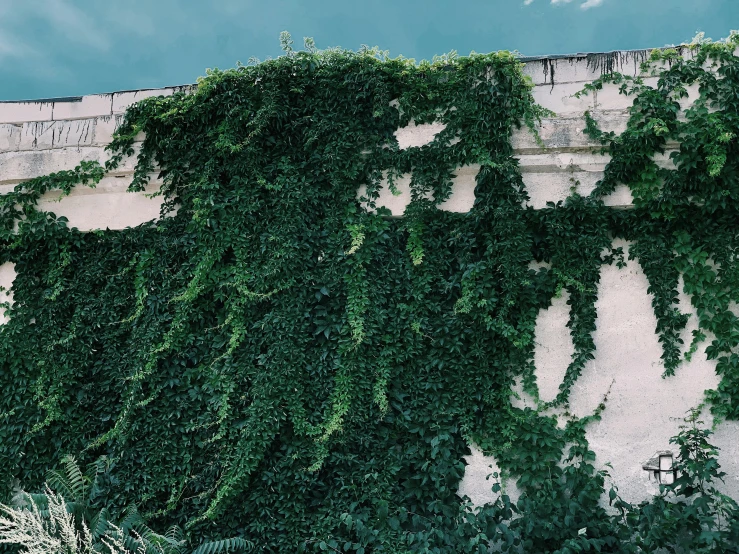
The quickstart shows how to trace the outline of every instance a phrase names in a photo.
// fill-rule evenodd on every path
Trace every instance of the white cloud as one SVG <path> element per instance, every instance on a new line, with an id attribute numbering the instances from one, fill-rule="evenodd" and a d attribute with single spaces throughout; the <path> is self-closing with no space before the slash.
<path id="1" fill-rule="evenodd" d="M 524 0 L 524 5 L 529 5 L 535 0 Z"/>

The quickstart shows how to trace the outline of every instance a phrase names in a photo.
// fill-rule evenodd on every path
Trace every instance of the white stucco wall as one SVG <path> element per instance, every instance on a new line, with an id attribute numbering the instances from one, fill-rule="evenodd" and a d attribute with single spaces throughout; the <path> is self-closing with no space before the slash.
<path id="1" fill-rule="evenodd" d="M 627 501 L 643 500 L 656 492 L 656 484 L 640 466 L 658 450 L 670 449 L 669 438 L 677 433 L 685 412 L 702 401 L 703 391 L 716 386 L 715 363 L 701 354 L 679 368 L 675 376 L 662 380 L 661 352 L 646 277 L 637 262 L 630 261 L 624 269 L 604 265 L 599 290 L 595 360 L 588 365 L 572 391 L 571 408 L 576 415 L 590 414 L 610 388 L 609 400 L 601 421 L 588 428 L 588 438 L 597 455 L 597 467 L 611 463 L 613 479 Z M 618 71 L 635 75 L 644 53 L 627 51 L 607 59 L 598 56 L 529 61 L 524 71 L 533 79 L 535 100 L 558 115 L 544 120 L 538 130 L 546 148 L 539 146 L 527 131 L 514 132 L 513 144 L 533 208 L 542 208 L 549 201 L 565 200 L 574 184 L 582 195 L 592 191 L 610 157 L 593 153 L 593 145 L 583 134 L 583 112 L 588 109 L 605 130 L 620 131 L 625 129 L 630 98 L 619 95 L 614 85 L 578 100 L 572 97 L 585 83 L 599 76 L 605 62 L 615 63 Z M 89 96 L 72 101 L 26 102 L 0 102 L 0 193 L 7 192 L 23 180 L 74 167 L 82 160 L 106 160 L 105 148 L 128 105 L 147 96 L 173 93 L 173 88 Z M 57 203 L 58 193 L 46 194 L 41 207 L 67 217 L 80 231 L 101 228 L 120 229 L 157 218 L 162 199 L 124 192 L 132 177 L 133 158 L 93 189 L 79 187 Z M 545 401 L 554 397 L 569 362 L 572 346 L 566 323 L 569 315 L 565 295 L 539 314 L 536 330 L 536 366 L 541 396 Z M 721 449 L 720 461 L 727 474 L 725 490 L 739 500 L 739 424 L 728 421 L 718 426 L 714 441 Z M 486 476 L 496 468 L 495 461 L 474 449 L 460 491 L 479 504 L 493 497 Z M 440 208 L 463 213 L 472 207 L 477 166 L 470 166 L 457 169 L 452 195 Z M 435 124 L 400 128 L 395 134 L 401 148 L 418 148 L 433 140 L 443 127 Z M 404 175 L 397 184 L 400 195 L 394 196 L 384 189 L 380 203 L 401 216 L 410 199 L 410 175 Z M 622 186 L 607 199 L 607 203 L 618 208 L 632 204 L 629 190 Z M 0 285 L 9 289 L 15 274 L 11 263 L 0 267 Z M 688 300 L 681 298 L 683 312 L 693 312 Z M 688 338 L 696 320 L 694 314 L 685 333 Z M 507 483 L 507 491 L 515 496 L 515 485 Z M 517 403 L 533 405 L 524 395 Z M 154 178 L 148 193 L 160 186 Z M 669 152 L 658 161 L 669 164 Z"/>

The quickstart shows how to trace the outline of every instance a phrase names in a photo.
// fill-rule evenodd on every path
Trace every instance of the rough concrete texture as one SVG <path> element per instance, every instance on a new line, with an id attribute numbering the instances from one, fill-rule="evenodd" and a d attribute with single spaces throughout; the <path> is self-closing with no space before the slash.
<path id="1" fill-rule="evenodd" d="M 457 168 L 452 179 L 452 187 L 450 196 L 438 205 L 441 210 L 460 213 L 466 213 L 471 209 L 475 199 L 474 192 L 476 184 L 476 177 L 480 168 L 478 164 Z M 411 201 L 411 174 L 404 174 L 395 180 L 396 195 L 391 192 L 387 177 L 383 178 L 376 205 L 389 209 L 393 216 L 402 216 Z M 366 192 L 366 187 L 361 187 L 358 191 L 358 197 L 362 197 Z"/>
<path id="2" fill-rule="evenodd" d="M 159 196 L 153 199 L 146 195 L 159 191 L 159 185 L 155 180 L 145 191 L 134 193 L 127 192 L 128 183 L 125 178 L 109 177 L 104 179 L 94 188 L 80 187 L 68 196 L 62 196 L 57 192 L 50 192 L 42 196 L 38 204 L 40 209 L 65 217 L 70 221 L 69 225 L 77 228 L 81 231 L 88 231 L 96 229 L 122 229 L 135 226 L 158 218 L 163 197 Z"/>
<path id="3" fill-rule="evenodd" d="M 412 147 L 421 147 L 433 141 L 438 133 L 439 133 L 446 127 L 444 124 L 436 122 L 434 123 L 417 125 L 414 121 L 407 126 L 396 130 L 394 134 L 398 143 L 399 149 L 402 150 Z"/>
<path id="4" fill-rule="evenodd" d="M 690 362 L 685 361 L 677 368 L 675 376 L 663 378 L 662 350 L 655 332 L 657 322 L 652 309 L 647 279 L 637 261 L 628 261 L 625 269 L 603 265 L 596 308 L 598 316 L 594 340 L 596 347 L 595 359 L 587 365 L 572 391 L 570 402 L 573 414 L 581 417 L 592 413 L 607 394 L 608 398 L 602 420 L 591 425 L 586 432 L 590 445 L 597 455 L 597 464 L 601 466 L 608 462 L 613 466 L 612 477 L 624 499 L 631 502 L 642 500 L 657 492 L 657 482 L 641 467 L 657 450 L 674 450 L 668 439 L 677 434 L 687 411 L 703 402 L 703 391 L 717 387 L 719 379 L 715 372 L 716 362 L 707 360 L 700 348 Z M 733 497 L 739 498 L 739 462 L 736 439 L 739 434 L 739 422 L 723 422 L 713 442 L 722 449 L 719 461 L 727 474 L 726 489 Z M 691 331 L 696 328 L 696 315 L 686 295 L 680 294 L 681 312 L 691 314 L 691 320 L 682 335 L 686 350 L 691 342 Z M 537 367 L 537 379 L 548 389 L 557 372 L 547 372 Z M 624 241 L 616 241 L 626 252 L 629 247 Z M 560 306 L 560 310 L 566 313 L 568 308 Z"/>
<path id="5" fill-rule="evenodd" d="M 458 496 L 467 496 L 475 505 L 479 506 L 494 502 L 502 494 L 508 495 L 515 504 L 521 495 L 513 479 L 502 476 L 501 471 L 494 457 L 486 456 L 474 445 L 470 445 L 471 455 L 464 457 L 467 464 L 464 478 L 460 484 L 457 492 Z M 498 474 L 497 480 L 501 485 L 501 492 L 493 493 L 492 488 L 496 480 L 494 473 Z"/>
<path id="6" fill-rule="evenodd" d="M 15 264 L 9 262 L 0 265 L 0 286 L 2 289 L 0 292 L 0 304 L 5 303 L 12 304 L 12 296 L 11 287 L 16 275 L 15 268 Z M 0 307 L 0 324 L 6 323 L 7 319 L 5 313 L 5 307 Z"/>
<path id="7" fill-rule="evenodd" d="M 559 388 L 571 359 L 574 348 L 568 326 L 569 310 L 568 304 L 569 294 L 565 289 L 558 297 L 553 298 L 551 306 L 547 309 L 541 310 L 537 318 L 535 330 L 535 349 L 534 358 L 540 399 L 545 403 L 554 400 L 559 392 Z"/>
<path id="8" fill-rule="evenodd" d="M 678 433 L 688 410 L 702 403 L 704 391 L 716 387 L 719 379 L 715 372 L 716 361 L 708 361 L 700 348 L 690 362 L 684 361 L 674 376 L 663 378 L 662 350 L 655 332 L 657 322 L 652 309 L 647 279 L 638 262 L 630 259 L 624 269 L 603 265 L 597 304 L 597 327 L 594 337 L 596 348 L 595 359 L 588 364 L 573 388 L 570 398 L 571 413 L 579 417 L 590 415 L 607 396 L 606 408 L 600 421 L 587 428 L 587 438 L 597 457 L 596 468 L 608 470 L 622 497 L 630 503 L 646 500 L 658 492 L 658 482 L 641 466 L 659 450 L 677 451 L 668 440 Z M 535 332 L 535 358 L 537 382 L 541 399 L 547 402 L 555 397 L 574 349 L 566 325 L 569 317 L 568 294 L 564 293 L 548 308 L 539 312 Z M 734 498 L 739 498 L 739 421 L 719 423 L 711 442 L 720 448 L 719 462 L 727 475 L 721 489 Z M 460 491 L 477 503 L 494 499 L 486 475 L 499 470 L 495 459 L 473 449 L 473 454 L 467 458 L 468 466 Z M 693 330 L 697 327 L 697 317 L 688 297 L 680 293 L 680 311 L 692 315 L 682 335 L 686 351 L 690 344 Z M 517 386 L 514 391 L 521 397 L 513 400 L 516 407 L 536 407 L 536 403 Z M 514 498 L 518 493 L 513 483 L 506 482 L 507 493 Z M 618 239 L 613 243 L 628 252 L 628 243 Z M 711 426 L 712 418 L 706 413 L 705 423 Z"/>
<path id="9" fill-rule="evenodd" d="M 576 415 L 588 415 L 611 389 L 603 419 L 587 430 L 600 467 L 610 461 L 614 480 L 626 500 L 645 500 L 656 491 L 655 483 L 641 467 L 656 451 L 670 449 L 669 438 L 677 433 L 684 412 L 701 401 L 704 389 L 716 386 L 715 364 L 699 354 L 679 368 L 675 377 L 662 379 L 661 350 L 655 332 L 656 324 L 647 290 L 647 281 L 637 262 L 631 260 L 625 269 L 604 266 L 599 291 L 595 357 L 573 389 L 571 404 Z M 610 156 L 600 153 L 600 146 L 584 135 L 584 111 L 589 109 L 604 131 L 624 131 L 632 98 L 619 95 L 614 85 L 577 99 L 573 96 L 588 82 L 609 70 L 636 76 L 648 53 L 637 51 L 527 61 L 524 72 L 534 80 L 534 98 L 557 115 L 545 118 L 537 128 L 542 146 L 526 128 L 514 131 L 511 140 L 530 199 L 528 204 L 537 209 L 566 198 L 573 190 L 588 195 L 602 175 Z M 171 94 L 186 87 L 153 90 L 131 91 L 44 102 L 0 102 L 0 195 L 24 180 L 73 167 L 83 160 L 106 161 L 105 145 L 109 144 L 127 106 L 146 97 Z M 158 217 L 161 199 L 125 192 L 133 173 L 135 155 L 94 189 L 80 187 L 57 203 L 58 193 L 47 193 L 40 206 L 68 218 L 71 225 L 85 231 L 98 228 L 123 229 Z M 541 312 L 537 321 L 535 358 L 540 396 L 547 401 L 555 396 L 572 352 L 572 344 L 567 327 L 568 310 L 566 293 Z M 479 503 L 492 500 L 491 482 L 484 478 L 498 468 L 494 460 L 473 447 L 459 492 Z M 726 491 L 739 499 L 739 426 L 730 422 L 719 425 L 713 441 L 722 448 L 720 460 L 727 474 Z M 439 209 L 465 213 L 472 207 L 478 165 L 457 168 L 451 195 Z M 436 139 L 445 126 L 437 123 L 420 125 L 412 123 L 394 133 L 400 148 L 420 148 Z M 400 195 L 392 196 L 385 181 L 378 204 L 387 206 L 395 217 L 402 215 L 410 200 L 410 175 L 404 175 L 397 184 Z M 628 189 L 623 185 L 605 200 L 610 206 L 627 207 L 633 203 Z M 15 275 L 12 264 L 0 265 L 0 285 L 9 288 Z M 514 405 L 535 407 L 535 402 L 519 389 Z M 698 95 L 694 86 L 680 105 L 686 109 Z M 656 161 L 668 167 L 671 146 Z M 506 492 L 517 498 L 515 483 L 505 481 Z M 684 297 L 682 311 L 693 310 Z M 159 184 L 154 180 L 148 192 L 154 192 Z"/>

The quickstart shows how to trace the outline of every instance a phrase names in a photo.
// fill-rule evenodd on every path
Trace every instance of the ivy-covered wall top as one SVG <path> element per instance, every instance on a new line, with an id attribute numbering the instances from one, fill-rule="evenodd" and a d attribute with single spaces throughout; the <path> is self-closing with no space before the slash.
<path id="1" fill-rule="evenodd" d="M 510 141 L 512 130 L 527 126 L 533 134 L 545 110 L 535 103 L 519 57 L 508 52 L 443 57 L 419 64 L 372 49 L 317 51 L 310 40 L 299 53 L 283 35 L 284 57 L 210 73 L 191 91 L 147 99 L 129 108 L 112 144 L 108 163 L 83 162 L 77 169 L 30 180 L 0 198 L 0 263 L 13 262 L 17 271 L 8 323 L 0 328 L 0 501 L 10 496 L 12 482 L 39 488 L 47 471 L 70 453 L 88 462 L 107 455 L 111 473 L 98 501 L 117 513 L 133 502 L 152 524 L 180 524 L 194 543 L 206 538 L 244 536 L 256 552 L 486 552 L 491 544 L 510 552 L 650 552 L 677 542 L 695 552 L 736 552 L 739 530 L 737 505 L 708 486 L 719 476 L 705 430 L 692 426 L 677 440 L 682 467 L 677 484 L 651 503 L 632 507 L 606 486 L 606 473 L 595 469 L 584 428 L 608 406 L 606 402 L 587 418 L 567 417 L 568 395 L 594 351 L 595 304 L 601 266 L 625 261 L 613 238 L 624 238 L 649 279 L 667 379 L 681 363 L 680 334 L 688 318 L 676 308 L 679 276 L 700 318 L 690 353 L 705 349 L 722 381 L 706 394 L 704 407 L 718 419 L 739 419 L 739 321 L 730 308 L 739 300 L 739 146 L 739 36 L 720 42 L 695 41 L 685 52 L 655 49 L 642 71 L 659 76 L 657 87 L 611 70 L 584 89 L 585 95 L 613 82 L 634 101 L 624 133 L 604 133 L 588 115 L 584 131 L 613 156 L 595 190 L 537 210 L 526 207 L 527 193 Z M 131 229 L 83 233 L 36 205 L 45 191 L 95 185 L 133 153 L 134 138 L 145 132 L 130 190 L 143 190 L 155 166 L 163 176 L 161 219 Z M 556 399 L 525 410 L 510 404 L 515 380 L 538 401 L 533 359 L 536 314 L 565 289 L 569 294 L 571 336 L 575 350 Z M 495 503 L 476 508 L 456 494 L 470 442 L 492 455 L 523 492 L 516 505 L 504 495 Z M 478 163 L 474 205 L 468 214 L 437 209 L 449 197 L 455 168 Z M 411 202 L 400 220 L 377 204 L 383 177 L 392 191 L 403 174 L 411 174 Z M 401 151 L 392 133 L 411 122 L 445 124 L 434 142 Z M 630 187 L 633 209 L 613 209 L 602 201 L 618 184 Z M 700 97 L 683 115 L 679 104 L 689 85 L 699 85 Z M 653 161 L 672 142 L 679 144 L 667 169 Z"/>

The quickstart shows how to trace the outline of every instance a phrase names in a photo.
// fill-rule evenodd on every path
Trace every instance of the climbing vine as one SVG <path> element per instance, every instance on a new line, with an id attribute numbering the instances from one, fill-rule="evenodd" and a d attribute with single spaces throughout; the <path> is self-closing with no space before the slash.
<path id="1" fill-rule="evenodd" d="M 619 498 L 588 447 L 584 428 L 607 408 L 607 398 L 592 416 L 558 421 L 549 409 L 567 407 L 570 390 L 593 355 L 597 291 L 602 264 L 623 265 L 624 251 L 611 247 L 616 236 L 633 242 L 628 255 L 639 260 L 649 280 L 667 379 L 681 368 L 681 331 L 688 320 L 676 307 L 680 277 L 699 315 L 690 356 L 704 340 L 722 381 L 705 399 L 715 417 L 739 419 L 739 321 L 731 309 L 739 302 L 737 136 L 739 129 L 739 37 L 652 52 L 641 70 L 660 76 L 656 88 L 611 70 L 585 88 L 583 95 L 615 83 L 634 100 L 624 133 L 603 133 L 594 114 L 586 114 L 586 130 L 612 157 L 594 192 L 533 211 L 510 142 L 512 130 L 525 125 L 533 132 L 546 111 L 535 104 L 521 61 L 512 53 L 449 55 L 419 64 L 372 49 L 294 50 L 289 35 L 282 35 L 284 57 L 206 74 L 192 90 L 144 100 L 130 107 L 110 146 L 106 166 L 84 161 L 77 169 L 24 182 L 0 199 L 1 263 L 14 262 L 17 273 L 8 323 L 0 328 L 0 488 L 7 495 L 11 479 L 35 485 L 65 454 L 115 460 L 116 477 L 105 491 L 113 516 L 133 502 L 151 522 L 185 527 L 190 541 L 242 536 L 260 552 L 486 552 L 491 543 L 509 552 L 650 552 L 676 538 L 648 530 L 662 516 L 698 537 L 694 551 L 727 552 L 738 532 L 736 504 L 723 496 L 718 508 L 711 487 L 689 488 L 721 477 L 714 463 L 701 457 L 652 503 L 632 507 Z M 162 218 L 131 229 L 83 233 L 36 205 L 46 191 L 94 185 L 131 155 L 137 157 L 131 191 L 142 191 L 157 170 L 162 180 Z M 533 355 L 535 317 L 566 289 L 574 353 L 555 401 L 521 410 L 510 403 L 516 380 L 538 401 Z M 494 456 L 523 492 L 515 505 L 506 495 L 478 509 L 456 494 L 470 442 Z M 441 210 L 457 168 L 479 164 L 473 208 L 466 215 Z M 432 143 L 400 150 L 393 132 L 413 122 L 445 124 Z M 398 178 L 410 174 L 411 202 L 400 220 L 378 202 L 383 182 L 396 194 Z M 693 452 L 705 451 L 709 432 L 693 427 L 678 439 L 686 465 Z M 619 184 L 630 188 L 635 208 L 617 211 L 603 201 Z M 701 494 L 700 513 L 655 508 L 660 502 L 689 504 Z M 680 102 L 696 86 L 700 97 L 681 117 Z M 675 142 L 671 167 L 654 161 Z"/>

